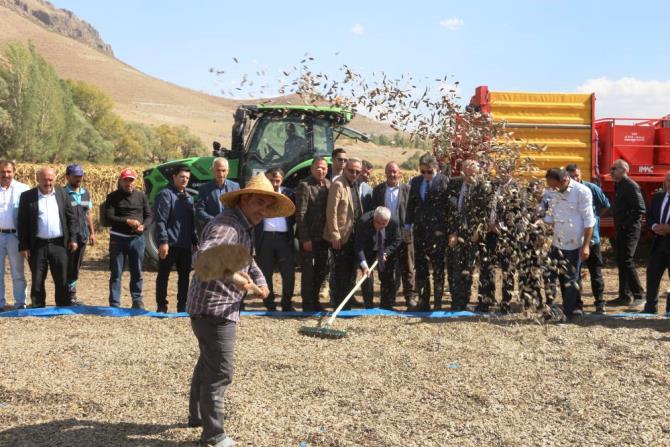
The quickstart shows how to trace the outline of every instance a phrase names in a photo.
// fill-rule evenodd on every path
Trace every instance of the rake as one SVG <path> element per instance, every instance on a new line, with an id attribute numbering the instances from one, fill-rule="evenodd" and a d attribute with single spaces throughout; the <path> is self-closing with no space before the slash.
<path id="1" fill-rule="evenodd" d="M 301 326 L 298 332 L 303 335 L 320 338 L 335 339 L 343 338 L 347 335 L 347 331 L 343 329 L 334 329 L 332 325 L 337 316 L 355 293 L 369 276 L 363 276 L 349 293 L 343 300 L 336 309 L 324 325 L 319 324 L 316 326 Z M 368 271 L 372 272 L 377 267 L 378 262 L 376 259 Z"/>

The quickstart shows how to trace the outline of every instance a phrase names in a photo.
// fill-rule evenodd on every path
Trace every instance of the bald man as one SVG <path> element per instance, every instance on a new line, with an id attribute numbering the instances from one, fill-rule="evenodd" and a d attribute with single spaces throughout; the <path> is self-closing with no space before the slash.
<path id="1" fill-rule="evenodd" d="M 46 303 L 45 279 L 50 268 L 55 290 L 55 302 L 57 306 L 69 306 L 73 304 L 68 294 L 67 279 L 67 261 L 68 251 L 73 252 L 77 250 L 79 226 L 67 192 L 63 188 L 55 186 L 56 174 L 52 168 L 45 167 L 38 170 L 37 175 L 38 186 L 22 193 L 19 201 L 18 226 L 19 251 L 28 262 L 32 273 L 31 292 L 32 307 L 44 307 Z"/>

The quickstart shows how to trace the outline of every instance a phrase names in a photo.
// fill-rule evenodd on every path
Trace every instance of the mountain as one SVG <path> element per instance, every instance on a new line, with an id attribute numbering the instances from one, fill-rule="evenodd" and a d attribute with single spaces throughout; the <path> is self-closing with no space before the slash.
<path id="1" fill-rule="evenodd" d="M 115 111 L 126 120 L 152 125 L 168 124 L 173 125 L 185 125 L 208 145 L 212 140 L 219 140 L 225 147 L 229 144 L 233 113 L 238 104 L 249 101 L 236 101 L 198 92 L 149 76 L 115 58 L 111 46 L 104 42 L 95 28 L 69 11 L 56 8 L 48 2 L 41 0 L 0 0 L 0 49 L 10 42 L 32 42 L 43 57 L 52 64 L 61 78 L 80 80 L 100 87 L 112 97 L 115 103 Z M 390 133 L 391 129 L 386 125 L 358 115 L 351 123 L 351 127 L 369 133 Z M 388 153 L 379 159 L 389 159 Z"/>

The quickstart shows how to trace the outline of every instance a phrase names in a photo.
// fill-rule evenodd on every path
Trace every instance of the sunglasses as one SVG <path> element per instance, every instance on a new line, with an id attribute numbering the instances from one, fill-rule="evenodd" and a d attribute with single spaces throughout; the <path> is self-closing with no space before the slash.
<path id="1" fill-rule="evenodd" d="M 345 163 L 349 160 L 346 158 L 335 158 L 335 160 L 338 160 L 336 161 L 343 163 Z"/>
<path id="2" fill-rule="evenodd" d="M 420 173 L 423 174 L 433 174 L 434 172 L 434 170 L 420 170 Z"/>

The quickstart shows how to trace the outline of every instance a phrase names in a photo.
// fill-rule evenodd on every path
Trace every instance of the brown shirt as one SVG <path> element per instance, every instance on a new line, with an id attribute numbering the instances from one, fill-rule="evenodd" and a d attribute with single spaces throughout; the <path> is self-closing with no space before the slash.
<path id="1" fill-rule="evenodd" d="M 326 212 L 326 206 L 328 198 L 328 194 L 331 183 L 328 179 L 324 180 L 324 184 L 320 185 L 312 176 L 300 182 L 295 192 L 296 206 L 296 213 L 295 215 L 297 226 L 299 242 L 318 241 L 323 239 L 323 230 L 325 226 Z"/>

